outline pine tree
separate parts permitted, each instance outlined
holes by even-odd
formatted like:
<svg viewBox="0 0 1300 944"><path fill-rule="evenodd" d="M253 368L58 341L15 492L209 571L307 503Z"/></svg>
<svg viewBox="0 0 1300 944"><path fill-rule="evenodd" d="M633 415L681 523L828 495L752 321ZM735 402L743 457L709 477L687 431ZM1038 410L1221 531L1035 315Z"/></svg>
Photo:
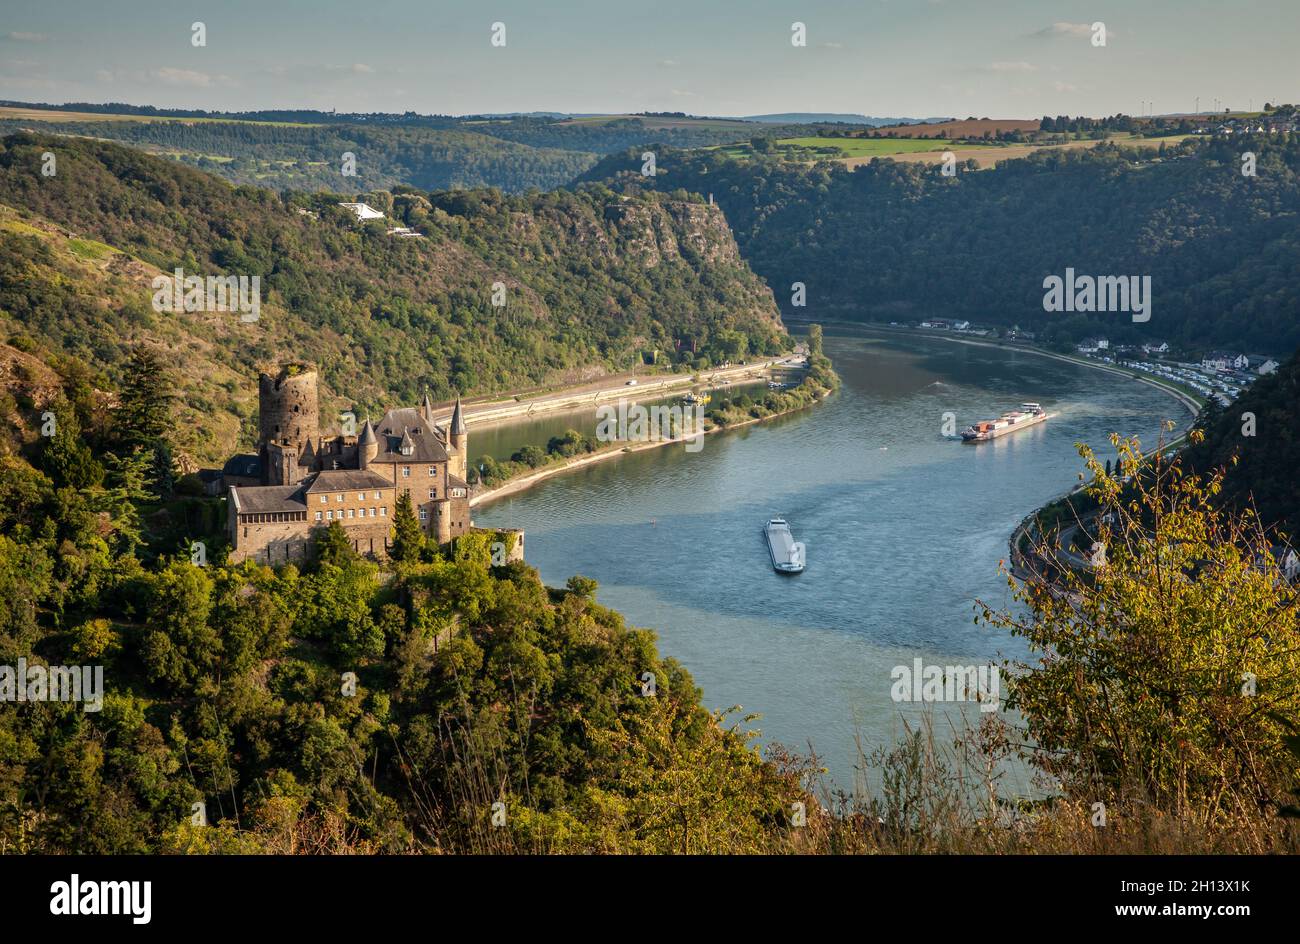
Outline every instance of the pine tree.
<svg viewBox="0 0 1300 944"><path fill-rule="evenodd" d="M402 494L398 499L394 517L394 540L390 555L396 562L414 562L419 560L426 540L413 509L409 492Z"/></svg>
<svg viewBox="0 0 1300 944"><path fill-rule="evenodd" d="M141 345L134 348L126 365L119 405L114 412L115 430L121 455L143 448L151 455L150 487L153 493L161 496L169 493L173 483L171 447L169 441L174 428L173 413L177 398L171 373L165 366L161 356L155 349Z"/></svg>
<svg viewBox="0 0 1300 944"><path fill-rule="evenodd" d="M115 412L117 439L128 446L154 446L158 441L168 439L173 429L172 413L176 396L170 371L166 368L159 353L153 348L140 345L133 349L125 368L119 404Z"/></svg>

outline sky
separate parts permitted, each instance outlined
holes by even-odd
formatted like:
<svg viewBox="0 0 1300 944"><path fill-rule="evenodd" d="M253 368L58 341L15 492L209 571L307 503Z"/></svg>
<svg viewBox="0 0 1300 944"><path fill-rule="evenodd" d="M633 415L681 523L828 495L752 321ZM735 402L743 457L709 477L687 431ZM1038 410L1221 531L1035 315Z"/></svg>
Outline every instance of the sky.
<svg viewBox="0 0 1300 944"><path fill-rule="evenodd" d="M1260 107L1263 102L1300 102L1300 0L840 0L363 0L122 0L86 2L0 0L0 99L57 103L87 101L235 111L277 108L457 114L540 111L595 113L668 111L727 116L787 112L839 112L891 117L1025 117L1189 112L1196 109ZM1092 23L1105 23L1106 45L1094 46ZM796 21L806 26L806 46L790 42ZM505 24L505 45L491 44L494 22ZM192 24L206 28L206 46L192 44Z"/></svg>

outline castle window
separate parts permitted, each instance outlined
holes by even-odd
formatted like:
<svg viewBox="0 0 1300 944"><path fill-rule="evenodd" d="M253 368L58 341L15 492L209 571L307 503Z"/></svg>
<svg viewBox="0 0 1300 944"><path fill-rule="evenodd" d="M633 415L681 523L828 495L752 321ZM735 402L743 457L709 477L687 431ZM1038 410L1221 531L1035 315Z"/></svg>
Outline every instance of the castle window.
<svg viewBox="0 0 1300 944"><path fill-rule="evenodd" d="M319 510L315 514L315 520L317 521L321 521L322 519L322 514Z"/></svg>
<svg viewBox="0 0 1300 944"><path fill-rule="evenodd" d="M327 520L334 520L334 512L331 510L326 512L326 516Z"/></svg>
<svg viewBox="0 0 1300 944"><path fill-rule="evenodd" d="M347 511L347 517L350 519L354 517L354 510L350 508Z"/></svg>
<svg viewBox="0 0 1300 944"><path fill-rule="evenodd" d="M432 477L436 475L436 468L431 465L428 469L428 475Z"/></svg>
<svg viewBox="0 0 1300 944"><path fill-rule="evenodd" d="M371 507L369 511L369 517L375 517L376 515L376 509L375 507Z"/></svg>
<svg viewBox="0 0 1300 944"><path fill-rule="evenodd" d="M410 477L411 472L411 468L408 466L403 466L402 473L403 477Z"/></svg>
<svg viewBox="0 0 1300 944"><path fill-rule="evenodd" d="M376 490L373 494L373 498L376 500L380 499L382 497L380 492Z"/></svg>
<svg viewBox="0 0 1300 944"><path fill-rule="evenodd" d="M429 499L436 499L436 489L429 489Z"/></svg>
<svg viewBox="0 0 1300 944"><path fill-rule="evenodd" d="M386 506L381 506L379 509L380 517L386 517Z"/></svg>
<svg viewBox="0 0 1300 944"><path fill-rule="evenodd" d="M325 504L328 500L326 495L321 495L320 498L320 503Z"/></svg>
<svg viewBox="0 0 1300 944"><path fill-rule="evenodd" d="M336 502L341 504L344 500L344 494L340 493L336 495Z"/></svg>
<svg viewBox="0 0 1300 944"><path fill-rule="evenodd" d="M365 499L365 493L358 493L357 498L358 501L364 501Z"/></svg>
<svg viewBox="0 0 1300 944"><path fill-rule="evenodd" d="M419 510L419 520L423 522L427 520L427 511L423 506Z"/></svg>

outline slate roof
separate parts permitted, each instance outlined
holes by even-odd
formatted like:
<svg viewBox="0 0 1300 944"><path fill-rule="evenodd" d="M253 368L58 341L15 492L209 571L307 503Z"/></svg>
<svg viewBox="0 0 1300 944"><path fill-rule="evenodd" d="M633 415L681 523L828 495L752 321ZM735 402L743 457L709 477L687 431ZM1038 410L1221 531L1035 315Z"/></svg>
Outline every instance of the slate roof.
<svg viewBox="0 0 1300 944"><path fill-rule="evenodd" d="M393 483L377 473L367 470L339 469L341 470L325 470L318 472L305 482L305 493L329 491L366 490L394 487Z"/></svg>
<svg viewBox="0 0 1300 944"><path fill-rule="evenodd" d="M450 423L450 430L453 435L466 435L466 428L463 416L461 402L459 397L457 397Z"/></svg>
<svg viewBox="0 0 1300 944"><path fill-rule="evenodd" d="M237 486L231 488L230 495L238 514L290 512L298 512L306 510L306 503L303 491L303 485L282 486Z"/></svg>
<svg viewBox="0 0 1300 944"><path fill-rule="evenodd" d="M376 473L366 470L327 470L318 472L296 485L278 486L253 486L231 487L231 499L235 504L236 514L251 514L306 511L308 504L307 495L320 492L363 491L394 488L393 483Z"/></svg>
<svg viewBox="0 0 1300 944"><path fill-rule="evenodd" d="M400 463L423 463L444 462L448 460L448 454L435 425L431 423L416 408L399 408L387 412L376 427L379 440L379 452L373 462ZM415 448L410 455L403 455L400 449L403 436L409 436Z"/></svg>

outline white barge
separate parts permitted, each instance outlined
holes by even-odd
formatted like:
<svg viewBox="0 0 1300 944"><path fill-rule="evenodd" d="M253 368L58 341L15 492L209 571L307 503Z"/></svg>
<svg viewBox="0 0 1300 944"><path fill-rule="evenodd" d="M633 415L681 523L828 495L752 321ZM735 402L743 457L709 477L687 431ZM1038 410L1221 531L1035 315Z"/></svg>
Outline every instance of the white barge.
<svg viewBox="0 0 1300 944"><path fill-rule="evenodd" d="M805 568L805 548L803 543L794 541L793 537L787 522L783 518L777 517L769 520L763 529L774 570L783 573L801 573Z"/></svg>

